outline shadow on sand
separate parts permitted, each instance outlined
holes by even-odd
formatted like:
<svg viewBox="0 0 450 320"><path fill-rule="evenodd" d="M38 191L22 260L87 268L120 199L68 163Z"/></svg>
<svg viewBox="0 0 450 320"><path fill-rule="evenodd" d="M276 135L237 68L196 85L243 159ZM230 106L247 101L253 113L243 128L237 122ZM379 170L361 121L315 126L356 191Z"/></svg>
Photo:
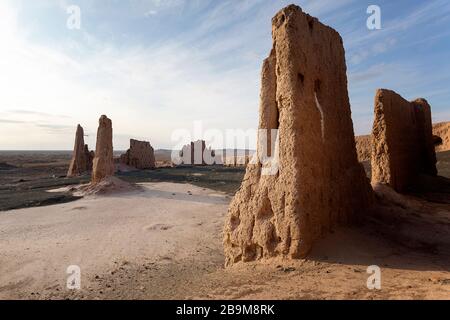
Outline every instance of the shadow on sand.
<svg viewBox="0 0 450 320"><path fill-rule="evenodd" d="M377 265L397 269L436 271L450 271L450 179L443 177L421 177L407 195L399 194L387 187L375 188L377 201L373 209L365 213L364 217L358 226L343 229L339 228L333 233L329 234L314 247L309 258L313 260L333 262L345 264Z"/></svg>

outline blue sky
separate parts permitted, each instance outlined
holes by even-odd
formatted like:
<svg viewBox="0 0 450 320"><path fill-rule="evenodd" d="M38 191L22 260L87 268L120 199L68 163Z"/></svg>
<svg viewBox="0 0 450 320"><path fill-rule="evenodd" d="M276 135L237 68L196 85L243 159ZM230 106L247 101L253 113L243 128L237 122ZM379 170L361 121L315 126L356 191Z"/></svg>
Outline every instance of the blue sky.
<svg viewBox="0 0 450 320"><path fill-rule="evenodd" d="M346 0L302 0L296 1L272 0L67 0L1 0L0 10L0 149L72 149L76 124L82 123L88 136L87 141L93 149L98 118L105 113L113 120L115 149L126 149L129 138L147 139L157 148L172 148L171 133L180 128L191 129L194 121L203 120L203 129L251 129L257 126L261 63L271 49L271 19L279 9L291 3L299 4L304 10L337 30L343 36L348 70L349 90L354 126L357 134L369 133L372 125L374 92L378 88L393 89L409 100L424 96L432 105L434 122L450 120L450 0L406 0L384 1ZM382 30L367 30L367 8L371 3L381 7ZM66 11L69 5L78 5L81 10L81 30L70 30L65 26L69 16Z"/></svg>

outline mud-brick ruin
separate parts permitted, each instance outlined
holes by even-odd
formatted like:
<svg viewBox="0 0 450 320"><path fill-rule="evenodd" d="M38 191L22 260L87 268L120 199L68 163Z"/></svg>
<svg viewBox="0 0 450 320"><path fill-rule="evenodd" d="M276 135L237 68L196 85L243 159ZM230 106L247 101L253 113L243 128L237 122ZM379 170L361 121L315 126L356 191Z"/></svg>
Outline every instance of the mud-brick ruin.
<svg viewBox="0 0 450 320"><path fill-rule="evenodd" d="M242 261L250 261L278 256L289 258L302 258L309 252L314 242L338 223L344 223L365 213L373 200L372 189L362 167L357 160L353 127L348 96L345 57L342 39L336 31L303 12L298 6L292 5L278 12L272 21L273 49L263 65L259 129L279 129L279 171L274 175L262 175L264 166L260 164L249 164L241 187L231 203L224 229L224 248L227 266ZM262 147L258 140L258 150Z"/></svg>
<svg viewBox="0 0 450 320"><path fill-rule="evenodd" d="M92 170L94 154L95 153L89 150L88 145L84 141L84 129L78 124L76 132L74 149L68 172L66 177L72 177L83 174Z"/></svg>
<svg viewBox="0 0 450 320"><path fill-rule="evenodd" d="M130 149L127 150L125 154L121 155L120 162L124 164L141 170L146 169L155 169L155 159L154 150L150 143L146 141L141 141L130 139Z"/></svg>
<svg viewBox="0 0 450 320"><path fill-rule="evenodd" d="M442 122L433 124L433 141L435 148L435 152L442 152L450 150L450 122ZM364 161L371 160L372 148L372 135L365 135L363 136L356 136L356 144L358 155L359 161Z"/></svg>
<svg viewBox="0 0 450 320"><path fill-rule="evenodd" d="M104 115L102 115L99 120L99 125L97 133L96 149L95 153L95 157L93 163L92 184L98 183L109 176L113 176L115 168L114 164L113 155L113 143L112 141L113 137L112 124L111 120Z"/></svg>
<svg viewBox="0 0 450 320"><path fill-rule="evenodd" d="M437 175L435 150L432 131L431 108L425 99L419 99L409 102L393 91L381 89L376 92L375 103L375 117L372 134L372 183L380 183L387 184L398 192L404 192L416 179L419 174Z"/></svg>
<svg viewBox="0 0 450 320"><path fill-rule="evenodd" d="M213 164L215 156L215 151L211 149L211 147L207 148L205 140L198 140L184 146L180 152L180 157L182 161L181 165L182 164L187 165L204 165Z"/></svg>

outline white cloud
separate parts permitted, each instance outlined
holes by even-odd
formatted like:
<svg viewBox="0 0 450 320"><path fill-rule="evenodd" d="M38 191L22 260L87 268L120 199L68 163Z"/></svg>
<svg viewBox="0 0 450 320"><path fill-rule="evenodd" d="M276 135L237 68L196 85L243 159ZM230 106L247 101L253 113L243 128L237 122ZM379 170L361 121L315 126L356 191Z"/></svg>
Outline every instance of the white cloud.
<svg viewBox="0 0 450 320"><path fill-rule="evenodd" d="M352 54L351 53L350 62L355 65L359 64L363 62L369 58L372 58L378 55L385 53L391 49L397 44L397 40L394 38L389 38L387 39L382 39L372 44L370 44L366 47L362 47L362 49Z"/></svg>
<svg viewBox="0 0 450 320"><path fill-rule="evenodd" d="M98 42L89 34L90 42L76 43L79 47L72 53L66 45L74 42L68 40L60 49L29 42L15 26L15 8L2 1L1 13L9 19L0 19L8 28L3 29L2 38L11 40L0 49L0 110L29 110L28 114L7 114L9 123L3 123L0 129L0 147L4 149L48 148L70 149L76 124L81 123L87 131L95 132L98 118L102 114L107 114L113 121L116 137L146 137L158 148L171 146L170 137L173 130L179 128L192 128L192 121L204 119L206 127L227 129L225 118L232 119L232 126L244 128L247 123L256 124L258 93L257 71L246 68L228 71L217 72L208 60L208 52L201 51L176 43L169 43L153 48L135 46L120 50L109 44ZM115 148L124 149L128 139L115 139ZM71 117L57 119L49 117L42 119L43 114L67 115ZM79 51L93 48L94 52L80 58ZM89 137L88 142L93 147L95 137ZM19 124L13 122L26 118L26 122ZM254 121L249 121L249 114L254 115ZM240 114L239 120L233 114Z"/></svg>
<svg viewBox="0 0 450 320"><path fill-rule="evenodd" d="M147 17L153 16L157 14L157 11L155 10L151 10L147 11L144 15Z"/></svg>
<svg viewBox="0 0 450 320"><path fill-rule="evenodd" d="M81 123L89 133L88 142L93 148L98 117L105 113L113 120L116 149L125 149L130 137L149 139L156 148L171 148L171 131L180 128L191 129L193 121L202 119L205 128L226 129L230 127L246 129L257 125L260 65L270 46L270 18L277 8L289 3L285 0L268 4L263 0L223 1L211 11L202 12L202 18L195 27L180 31L178 35L163 43L159 42L151 46L129 45L124 49L116 44L102 42L85 30L68 32L66 39L55 46L29 41L24 25L18 26L16 2L1 0L0 5L0 149L71 149L76 125ZM355 112L355 127L361 132L370 123L374 87L387 85L401 88L417 88L417 79L426 80L423 74L415 72L416 68L394 68L389 64L379 64L364 71L360 70L350 75L350 92L354 98L352 108ZM348 35L345 45L351 49L350 61L357 64L366 59L386 52L397 45L395 30L401 30L406 26L398 21L387 27L387 31L366 39L364 35ZM156 19L166 11L174 9L181 10L188 3L183 0L132 0L133 17L157 14ZM316 16L330 14L355 0L300 1L304 10ZM415 12L412 16L424 22L424 12L436 9L436 5ZM190 0L189 6L203 5L203 0ZM21 113L8 112L14 110L28 111ZM61 0L63 7L68 0ZM215 34L216 29L223 33ZM49 115L64 116L57 118Z"/></svg>

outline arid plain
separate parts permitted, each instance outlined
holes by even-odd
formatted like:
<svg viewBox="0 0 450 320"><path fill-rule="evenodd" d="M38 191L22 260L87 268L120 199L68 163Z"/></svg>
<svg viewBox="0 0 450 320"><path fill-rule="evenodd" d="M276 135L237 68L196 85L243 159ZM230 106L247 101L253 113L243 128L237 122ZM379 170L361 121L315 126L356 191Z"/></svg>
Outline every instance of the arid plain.
<svg viewBox="0 0 450 320"><path fill-rule="evenodd" d="M118 152L114 148L113 119L100 115L94 151L85 143L82 123L76 126L73 151L5 151L0 154L0 299L450 299L450 166L449 123L433 123L433 108L425 98L406 99L392 89L374 88L373 124L370 136L355 137L347 80L347 65L343 40L339 33L295 5L288 5L272 18L272 49L262 64L258 135L255 150L215 150L204 140L190 141L178 150L156 150L150 142L130 138L129 149Z"/></svg>
<svg viewBox="0 0 450 320"><path fill-rule="evenodd" d="M447 299L450 286L449 267L449 253L450 203L436 200L436 196L444 197L450 195L450 186L436 193L427 194L429 201L420 196L409 195L397 200L397 205L388 209L404 214L387 220L379 217L369 217L358 226L338 229L317 244L308 259L299 261L274 261L262 264L254 263L240 265L225 269L222 242L222 231L228 205L244 174L244 168L200 167L178 168L163 168L152 171L124 175L121 179L138 182L141 189L116 195L94 196L72 201L64 192L51 193L46 191L88 180L88 177L72 180L62 177L67 169L71 153L19 152L0 152L0 163L9 163L0 170L3 208L13 202L27 206L36 205L45 198L45 202L71 201L66 203L0 212L1 268L0 299L190 299L194 298L225 299ZM67 266L80 264L82 272L82 290L75 293L66 289ZM376 264L382 267L382 291L369 291L366 286L368 266ZM439 174L450 179L450 151L438 153ZM414 220L405 215L409 211L414 211Z"/></svg>

